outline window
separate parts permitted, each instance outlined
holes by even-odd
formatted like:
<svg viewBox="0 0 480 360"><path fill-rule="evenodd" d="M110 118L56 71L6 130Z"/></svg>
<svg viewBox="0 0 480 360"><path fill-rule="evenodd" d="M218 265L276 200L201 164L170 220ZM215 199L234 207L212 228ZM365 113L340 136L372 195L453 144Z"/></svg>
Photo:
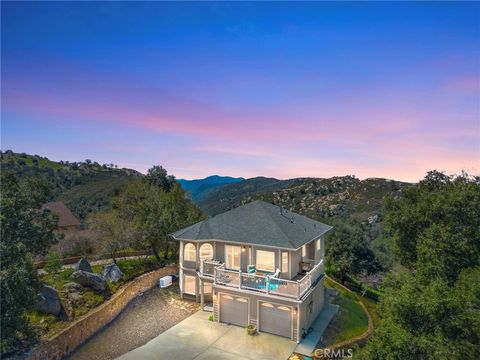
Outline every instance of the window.
<svg viewBox="0 0 480 360"><path fill-rule="evenodd" d="M200 246L200 259L201 261L205 260L209 260L213 259L213 247L211 244L207 243L204 244Z"/></svg>
<svg viewBox="0 0 480 360"><path fill-rule="evenodd" d="M257 250L256 253L256 266L258 270L261 270L270 272L274 272L275 270L275 253L270 251Z"/></svg>
<svg viewBox="0 0 480 360"><path fill-rule="evenodd" d="M225 245L225 265L227 269L240 270L240 259L241 249L239 246L235 246Z"/></svg>
<svg viewBox="0 0 480 360"><path fill-rule="evenodd" d="M282 252L282 272L284 273L288 273L289 269L288 258L288 252Z"/></svg>
<svg viewBox="0 0 480 360"><path fill-rule="evenodd" d="M306 245L303 245L302 248L302 257L306 257Z"/></svg>
<svg viewBox="0 0 480 360"><path fill-rule="evenodd" d="M184 278L184 293L194 295L196 295L196 280L195 276L185 275Z"/></svg>
<svg viewBox="0 0 480 360"><path fill-rule="evenodd" d="M321 241L319 238L316 242L316 250L319 251L321 247Z"/></svg>
<svg viewBox="0 0 480 360"><path fill-rule="evenodd" d="M187 261L196 261L196 249L194 245L190 243L188 243L185 245L184 252L184 260Z"/></svg>

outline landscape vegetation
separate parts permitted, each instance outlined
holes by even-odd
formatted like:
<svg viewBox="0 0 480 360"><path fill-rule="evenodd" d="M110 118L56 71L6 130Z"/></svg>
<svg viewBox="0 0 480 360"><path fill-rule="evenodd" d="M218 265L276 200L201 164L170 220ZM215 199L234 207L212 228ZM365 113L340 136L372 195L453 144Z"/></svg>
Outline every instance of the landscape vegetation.
<svg viewBox="0 0 480 360"><path fill-rule="evenodd" d="M1 210L1 248L2 352L9 353L24 346L31 346L32 340L51 335L107 299L124 283L143 273L178 259L178 248L168 235L175 230L255 199L268 201L334 226L326 242L327 275L353 292L347 291L326 278L326 286L337 289L340 295L333 301L340 305L340 311L325 334L322 345L331 345L361 334L367 330L368 319L360 304L366 308L375 326L374 334L354 352L358 359L477 359L480 352L480 178L464 173L452 176L432 170L417 184L375 178L362 180L349 176L326 179L302 178L283 180L268 178L237 179L217 176L193 182L178 181L161 166L153 166L145 176L131 169L119 169L113 165L102 165L89 160L79 163L57 162L38 156L5 151L1 155L2 179ZM120 282L109 282L104 292L86 288L81 299L64 317L44 314L35 309L35 296L44 283L60 291L64 303L67 296L61 289L70 281L73 269L62 269L61 258L75 255L114 259L124 275ZM64 201L81 221L81 237L64 236L56 230L56 216L39 210L42 204L54 200ZM138 259L122 260L118 253L135 250L150 253ZM73 251L61 253L57 244L74 241L79 245L62 247ZM44 259L46 274L39 275L34 264ZM101 273L101 266L93 265L92 272Z"/></svg>

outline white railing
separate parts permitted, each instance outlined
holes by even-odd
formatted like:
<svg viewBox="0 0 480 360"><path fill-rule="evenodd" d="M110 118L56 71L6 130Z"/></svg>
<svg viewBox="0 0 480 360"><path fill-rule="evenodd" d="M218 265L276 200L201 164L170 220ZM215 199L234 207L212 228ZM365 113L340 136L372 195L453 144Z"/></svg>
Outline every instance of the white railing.
<svg viewBox="0 0 480 360"><path fill-rule="evenodd" d="M203 260L201 263L200 272L202 275L210 277L214 277L215 273L215 271L214 271L216 267L222 267L223 265L224 264L219 261L215 260Z"/></svg>
<svg viewBox="0 0 480 360"><path fill-rule="evenodd" d="M316 284L316 282L319 278L324 272L324 264L323 259L315 265L302 279L298 280L298 298L301 298L312 286Z"/></svg>
<svg viewBox="0 0 480 360"><path fill-rule="evenodd" d="M312 287L323 273L323 259L308 273L300 280L296 281L287 280L260 275L244 273L240 271L229 270L225 269L223 264L214 267L214 274L215 284L241 289L251 290L273 295L282 296L299 299Z"/></svg>

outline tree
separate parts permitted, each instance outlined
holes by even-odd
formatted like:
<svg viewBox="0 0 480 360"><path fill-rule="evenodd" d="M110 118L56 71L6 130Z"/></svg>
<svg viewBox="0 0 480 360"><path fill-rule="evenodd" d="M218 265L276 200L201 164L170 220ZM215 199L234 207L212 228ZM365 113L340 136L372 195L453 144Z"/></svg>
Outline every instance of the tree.
<svg viewBox="0 0 480 360"><path fill-rule="evenodd" d="M463 173L454 178L435 171L430 173L416 186L404 191L401 198L389 200L385 216L395 240L397 255L408 268L403 274L390 274L384 285L385 293L381 303L381 322L366 346L357 355L363 359L480 359L480 179Z"/></svg>
<svg viewBox="0 0 480 360"><path fill-rule="evenodd" d="M335 226L334 231L328 236L327 241L326 256L328 263L332 266L334 271L337 275L342 283L346 280L348 274L367 273L372 273L380 270L381 267L373 252L368 246L367 239L357 223L348 224L343 222L339 222Z"/></svg>
<svg viewBox="0 0 480 360"><path fill-rule="evenodd" d="M150 178L147 174L146 180L140 179L127 185L121 193L112 201L112 205L119 222L129 225L134 231L136 240L143 246L150 248L158 261L162 260L160 253L163 252L163 260L167 259L171 250L176 251L177 247L172 241L169 234L180 228L194 223L201 220L203 216L199 208L187 199L184 192L174 180L174 176L169 176L161 166L156 166L149 170Z"/></svg>
<svg viewBox="0 0 480 360"><path fill-rule="evenodd" d="M56 228L57 220L51 213L40 210L42 204L47 199L49 188L39 179L35 177L20 182L13 174L3 171L1 177L2 189L0 197L0 218L1 222L0 239L0 246L1 268L0 272L1 292L1 329L2 337L1 346L3 352L16 343L18 339L30 333L28 324L24 317L25 312L33 308L36 295L41 285L35 268L32 261L32 255L44 255L50 246L55 243L57 239L54 232Z"/></svg>
<svg viewBox="0 0 480 360"><path fill-rule="evenodd" d="M52 252L54 253L50 253L46 256L46 260L45 269L47 273L52 274L56 273L61 269L63 264L60 256L58 253Z"/></svg>
<svg viewBox="0 0 480 360"><path fill-rule="evenodd" d="M118 215L118 210L109 210L90 214L87 219L87 222L90 227L98 232L101 241L103 245L103 251L109 255L116 264L116 254L120 251L131 245L135 242L135 234L133 229L128 220L121 219Z"/></svg>
<svg viewBox="0 0 480 360"><path fill-rule="evenodd" d="M167 192L171 191L175 187L176 183L175 177L171 175L168 175L167 170L162 167L157 165L149 169L145 178L147 182L151 185L157 186Z"/></svg>

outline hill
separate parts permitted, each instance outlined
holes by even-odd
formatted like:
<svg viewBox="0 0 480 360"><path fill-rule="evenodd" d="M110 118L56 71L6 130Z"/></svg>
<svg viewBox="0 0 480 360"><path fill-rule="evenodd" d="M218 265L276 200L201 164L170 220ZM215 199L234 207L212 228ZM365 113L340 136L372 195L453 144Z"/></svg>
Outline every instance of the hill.
<svg viewBox="0 0 480 360"><path fill-rule="evenodd" d="M244 178L237 178L226 176L213 175L202 179L189 180L183 179L176 180L180 183L181 187L189 193L193 201L200 201L205 195L208 191L212 189L221 185L240 182L244 180Z"/></svg>
<svg viewBox="0 0 480 360"><path fill-rule="evenodd" d="M111 197L118 191L120 187L143 175L135 170L124 168L119 168L113 164L101 164L87 159L83 162L53 161L45 157L15 152L8 150L0 153L0 164L2 171L11 171L21 178L39 176L46 180L52 187L52 200L63 201L78 218L82 220L90 212L99 210L109 206Z"/></svg>
<svg viewBox="0 0 480 360"><path fill-rule="evenodd" d="M323 220L330 217L352 217L361 221L367 220L369 216L378 215L382 210L384 196L394 195L410 184L393 180L374 178L360 180L352 176L345 176L326 179L318 178L298 178L286 180L280 180L272 178L259 177L245 180L238 183L219 186L205 194L204 198L197 203L208 215L212 216L253 200L260 199L277 204L281 204L290 210L314 218Z"/></svg>

